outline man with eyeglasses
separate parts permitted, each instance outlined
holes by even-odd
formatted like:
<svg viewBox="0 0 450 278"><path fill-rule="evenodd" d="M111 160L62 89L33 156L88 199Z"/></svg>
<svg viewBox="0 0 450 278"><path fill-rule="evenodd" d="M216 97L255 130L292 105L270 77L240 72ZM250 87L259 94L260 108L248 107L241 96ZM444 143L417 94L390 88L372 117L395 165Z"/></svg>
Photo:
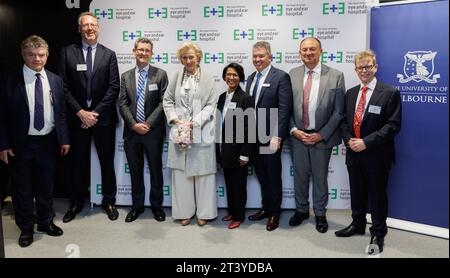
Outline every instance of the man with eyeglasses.
<svg viewBox="0 0 450 278"><path fill-rule="evenodd" d="M162 105L162 100L168 84L167 72L149 64L151 58L153 54L153 42L147 38L138 38L135 42L133 51L136 61L136 66L122 74L119 100L120 112L124 120L124 130L123 134L125 151L130 171L132 191L132 197L133 207L126 217L125 222L133 222L144 210L145 193L144 178L144 154L149 164L151 189L149 194L151 207L155 220L160 222L165 220L165 214L162 209L163 197L163 182L162 161L163 141L165 134L165 118Z"/></svg>
<svg viewBox="0 0 450 278"><path fill-rule="evenodd" d="M72 151L70 156L71 182L69 190L71 202L70 208L63 218L63 222L71 222L83 208L86 191L90 184L90 145L93 137L100 163L101 173L101 191L103 196L102 205L110 220L117 220L118 212L115 206L117 186L114 165L115 143L115 132L118 119L116 109L116 102L119 92L119 73L116 55L113 51L98 43L99 29L97 18L91 12L82 12L78 18L78 30L81 35L81 42L64 47L61 52L59 67L59 73L65 83L65 95L68 108L68 120L72 145Z"/></svg>
<svg viewBox="0 0 450 278"><path fill-rule="evenodd" d="M370 230L371 236L370 244L375 244L379 252L383 252L384 238L387 233L387 227L386 222L388 209L387 196L387 186L390 167L395 161L394 136L400 132L402 112L400 94L398 90L389 85L379 82L375 76L378 69L375 52L368 50L355 55L355 70L362 83L348 90L345 96L345 116L342 126L342 138L347 148L346 157L346 163L349 175L351 195L352 223L347 227L334 233L339 237L348 237L358 234L365 234L366 224L366 214L368 210L368 199L371 204L370 210L372 222ZM375 245L369 249L369 254L375 252Z"/></svg>
<svg viewBox="0 0 450 278"><path fill-rule="evenodd" d="M345 85L343 73L320 62L322 51L321 43L317 38L312 37L301 40L299 52L303 65L290 70L294 97L290 128L292 147L292 157L294 168L294 182L296 206L296 211L289 221L289 226L298 226L305 220L309 218L309 192L310 176L312 180L312 192L313 208L315 216L316 230L321 233L326 233L328 229L328 223L326 217L326 207L328 203L328 169L332 148L341 143L339 128L343 115Z"/></svg>

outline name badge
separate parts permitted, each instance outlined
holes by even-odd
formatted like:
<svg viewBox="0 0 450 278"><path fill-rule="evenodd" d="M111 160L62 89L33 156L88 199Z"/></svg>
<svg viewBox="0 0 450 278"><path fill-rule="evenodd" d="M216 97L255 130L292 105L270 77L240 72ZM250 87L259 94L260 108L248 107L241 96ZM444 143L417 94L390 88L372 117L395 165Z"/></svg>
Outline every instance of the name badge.
<svg viewBox="0 0 450 278"><path fill-rule="evenodd" d="M262 87L270 87L270 84L268 83L264 83L263 82Z"/></svg>
<svg viewBox="0 0 450 278"><path fill-rule="evenodd" d="M235 109L236 107L236 102L231 102L229 103L227 108L230 109Z"/></svg>
<svg viewBox="0 0 450 278"><path fill-rule="evenodd" d="M149 91L159 90L158 89L158 88L157 84L149 84L148 87Z"/></svg>
<svg viewBox="0 0 450 278"><path fill-rule="evenodd" d="M87 71L87 65L85 64L77 64L77 71Z"/></svg>
<svg viewBox="0 0 450 278"><path fill-rule="evenodd" d="M380 114L381 112L381 108L380 106L370 105L368 111L370 113L376 114Z"/></svg>

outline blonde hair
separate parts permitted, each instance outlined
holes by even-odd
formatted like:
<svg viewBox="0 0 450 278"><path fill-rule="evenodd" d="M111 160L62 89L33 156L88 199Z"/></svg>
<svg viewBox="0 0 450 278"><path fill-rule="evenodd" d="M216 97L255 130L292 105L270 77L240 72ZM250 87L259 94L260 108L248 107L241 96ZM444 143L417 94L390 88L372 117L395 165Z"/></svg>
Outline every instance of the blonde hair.
<svg viewBox="0 0 450 278"><path fill-rule="evenodd" d="M93 13L89 12L83 12L79 14L78 19L78 25L81 26L81 18L84 16L89 16L93 17L97 22L97 18Z"/></svg>
<svg viewBox="0 0 450 278"><path fill-rule="evenodd" d="M365 50L358 52L355 56L354 62L356 67L358 61L365 58L371 58L375 66L377 64L376 59L376 55L373 50L368 49L370 50Z"/></svg>
<svg viewBox="0 0 450 278"><path fill-rule="evenodd" d="M194 43L190 42L185 42L179 47L176 53L177 57L180 61L180 62L182 61L181 59L182 55L188 51L189 49L193 49L197 58L199 63L201 60L203 55L202 51L198 45Z"/></svg>

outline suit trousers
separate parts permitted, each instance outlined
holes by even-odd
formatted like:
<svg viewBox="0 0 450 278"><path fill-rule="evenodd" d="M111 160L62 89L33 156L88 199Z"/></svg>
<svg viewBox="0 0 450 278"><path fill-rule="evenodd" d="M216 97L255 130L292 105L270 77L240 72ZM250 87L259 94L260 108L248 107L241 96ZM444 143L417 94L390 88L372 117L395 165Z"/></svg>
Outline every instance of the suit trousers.
<svg viewBox="0 0 450 278"><path fill-rule="evenodd" d="M115 125L107 125L109 126L94 127L87 129L82 129L79 127L72 127L70 131L71 146L70 157L71 174L72 180L70 187L70 197L72 205L83 206L85 193L90 184L90 160L91 140L94 139L95 146L100 163L101 172L102 192L103 197L102 204L105 205L115 204L115 198L117 190L114 165L115 145Z"/></svg>
<svg viewBox="0 0 450 278"><path fill-rule="evenodd" d="M245 217L245 208L247 200L247 184L248 166L236 168L223 168L224 177L226 185L227 199L228 210L228 214L232 216L232 221L244 221Z"/></svg>
<svg viewBox="0 0 450 278"><path fill-rule="evenodd" d="M293 137L292 138L292 157L294 169L294 183L296 206L296 211L303 213L309 213L309 194L310 176L312 179L312 191L313 207L315 216L326 216L326 207L328 203L328 168L331 155L331 149L319 149L313 146L305 145L300 141Z"/></svg>
<svg viewBox="0 0 450 278"><path fill-rule="evenodd" d="M349 175L352 216L355 225L365 225L366 221L366 214L368 210L368 200L370 203L370 210L372 221L372 225L370 228L371 235L375 236L384 237L387 233L387 226L386 222L388 211L388 205L387 188L389 172L389 167L376 167L366 160L360 160L356 157L360 156L357 154L353 164L347 167Z"/></svg>
<svg viewBox="0 0 450 278"><path fill-rule="evenodd" d="M56 133L53 131L45 136L28 136L26 144L23 151L11 158L11 176L13 188L12 197L15 215L15 220L17 225L21 230L28 231L32 231L35 223L44 226L48 225L52 220L55 215L53 209L53 192L55 173L57 150L58 149L56 137ZM34 215L34 203L33 199L35 199L36 205L36 218Z"/></svg>
<svg viewBox="0 0 450 278"><path fill-rule="evenodd" d="M254 168L259 182L261 186L262 198L262 208L267 211L270 216L279 216L281 212L282 194L282 180L281 175L282 171L281 156L281 149L276 152L272 154L260 154L258 148L255 152L254 163ZM261 146L255 146L259 148Z"/></svg>
<svg viewBox="0 0 450 278"><path fill-rule="evenodd" d="M211 174L198 176L186 176L185 171L184 170L172 169L172 217L175 219L188 219L196 215L198 219L213 219L217 217L217 199L215 178L215 174Z"/></svg>
<svg viewBox="0 0 450 278"><path fill-rule="evenodd" d="M163 183L162 160L163 138L157 139L151 139L146 136L136 136L131 140L125 140L124 147L129 167L131 179L133 208L137 209L144 207L145 197L144 172L144 154L146 156L150 172L150 183L151 187L150 192L150 203L153 208L158 208L162 207L163 199Z"/></svg>

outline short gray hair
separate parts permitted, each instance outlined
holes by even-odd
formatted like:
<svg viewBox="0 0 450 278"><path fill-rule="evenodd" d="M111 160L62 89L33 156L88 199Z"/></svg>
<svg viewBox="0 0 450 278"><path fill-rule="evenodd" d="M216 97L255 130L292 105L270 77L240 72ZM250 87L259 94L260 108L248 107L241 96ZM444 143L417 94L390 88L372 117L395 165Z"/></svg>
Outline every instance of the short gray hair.
<svg viewBox="0 0 450 278"><path fill-rule="evenodd" d="M78 25L81 26L81 17L86 16L90 16L96 19L94 20L97 20L97 18L93 13L89 12L83 12L79 14L78 19Z"/></svg>
<svg viewBox="0 0 450 278"><path fill-rule="evenodd" d="M47 56L49 53L49 48L48 44L44 39L39 36L35 35L32 35L23 40L21 44L21 51L23 56L26 48L45 48L47 52Z"/></svg>
<svg viewBox="0 0 450 278"><path fill-rule="evenodd" d="M265 41L260 41L256 42L253 46L253 48L264 48L270 56L271 55L272 55L271 51L271 47L269 42Z"/></svg>
<svg viewBox="0 0 450 278"><path fill-rule="evenodd" d="M134 44L134 49L137 49L137 47L139 43L150 44L151 46L152 52L153 50L153 43L150 39L143 37L141 37L137 39Z"/></svg>

